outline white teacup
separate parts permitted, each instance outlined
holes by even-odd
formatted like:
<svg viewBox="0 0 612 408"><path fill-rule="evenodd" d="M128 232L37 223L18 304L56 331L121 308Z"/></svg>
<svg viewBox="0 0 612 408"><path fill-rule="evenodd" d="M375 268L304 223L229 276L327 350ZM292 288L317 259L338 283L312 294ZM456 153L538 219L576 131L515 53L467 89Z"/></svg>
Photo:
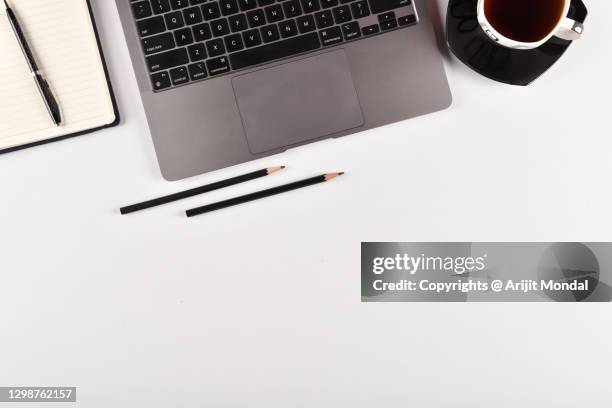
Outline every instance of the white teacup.
<svg viewBox="0 0 612 408"><path fill-rule="evenodd" d="M556 25L544 36L535 41L527 42L518 40L505 35L499 32L499 28L495 29L495 22L490 19L486 12L488 4L486 3L500 0L478 0L477 10L479 23L484 31L492 40L505 47L516 49L533 49L539 47L545 43L553 36L570 41L576 40L580 38L584 29L583 24L567 17L572 1L573 0L564 0L563 10ZM516 0L501 0L511 3ZM557 13L557 10L551 10L551 13ZM537 2L544 0L531 0ZM517 25L522 23L517 20Z"/></svg>

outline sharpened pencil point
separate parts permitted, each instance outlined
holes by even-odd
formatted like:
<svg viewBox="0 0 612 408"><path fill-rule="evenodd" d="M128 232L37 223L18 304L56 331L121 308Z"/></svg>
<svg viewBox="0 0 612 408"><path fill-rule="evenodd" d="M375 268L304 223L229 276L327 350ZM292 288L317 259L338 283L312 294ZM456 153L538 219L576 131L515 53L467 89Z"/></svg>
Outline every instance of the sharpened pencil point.
<svg viewBox="0 0 612 408"><path fill-rule="evenodd" d="M339 176L344 174L344 172L340 172L336 173L330 173L325 175L325 181L329 181Z"/></svg>
<svg viewBox="0 0 612 408"><path fill-rule="evenodd" d="M266 169L268 174L269 175L273 173L281 170L285 168L285 166L277 166L275 167L271 167Z"/></svg>
<svg viewBox="0 0 612 408"><path fill-rule="evenodd" d="M7 0L4 0L5 8L8 9L10 8L7 2Z"/></svg>

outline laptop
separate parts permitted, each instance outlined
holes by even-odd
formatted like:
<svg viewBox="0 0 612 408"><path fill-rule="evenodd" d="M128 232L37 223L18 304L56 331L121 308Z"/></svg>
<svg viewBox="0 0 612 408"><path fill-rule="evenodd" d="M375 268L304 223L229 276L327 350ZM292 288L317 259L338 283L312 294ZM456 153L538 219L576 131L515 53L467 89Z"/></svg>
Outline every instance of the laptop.
<svg viewBox="0 0 612 408"><path fill-rule="evenodd" d="M424 0L116 0L117 5L162 174L166 180L177 180L276 154L301 145L330 138L336 138L443 109L451 105L451 95L433 29Z"/></svg>

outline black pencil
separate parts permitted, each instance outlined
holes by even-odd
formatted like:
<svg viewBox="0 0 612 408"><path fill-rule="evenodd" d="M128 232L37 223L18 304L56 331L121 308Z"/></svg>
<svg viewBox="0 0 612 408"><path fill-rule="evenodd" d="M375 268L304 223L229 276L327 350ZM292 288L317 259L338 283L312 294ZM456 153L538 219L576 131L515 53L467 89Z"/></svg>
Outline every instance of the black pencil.
<svg viewBox="0 0 612 408"><path fill-rule="evenodd" d="M331 180L343 174L343 172L338 173L331 173L318 176L275 187L257 192L211 204L188 210L186 212L187 217L191 217L210 212L256 200L283 193Z"/></svg>
<svg viewBox="0 0 612 408"><path fill-rule="evenodd" d="M285 168L285 166L278 167L271 167L217 182L203 186L154 199L120 208L121 214L126 214L165 204L179 200L191 197L208 192L227 187L266 176Z"/></svg>

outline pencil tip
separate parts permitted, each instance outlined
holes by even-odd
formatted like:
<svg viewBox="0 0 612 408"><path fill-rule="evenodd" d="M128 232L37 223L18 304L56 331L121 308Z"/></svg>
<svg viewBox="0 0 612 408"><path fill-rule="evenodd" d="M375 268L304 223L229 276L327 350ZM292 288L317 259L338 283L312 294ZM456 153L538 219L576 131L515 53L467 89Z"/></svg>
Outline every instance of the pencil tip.
<svg viewBox="0 0 612 408"><path fill-rule="evenodd" d="M285 169L287 167L285 166L281 166L281 169Z"/></svg>
<svg viewBox="0 0 612 408"><path fill-rule="evenodd" d="M7 1L8 0L4 0L5 8L8 9L10 8Z"/></svg>
<svg viewBox="0 0 612 408"><path fill-rule="evenodd" d="M285 168L285 166L278 166L274 167L271 167L266 169L268 175L269 175L275 172L280 171L280 170Z"/></svg>
<svg viewBox="0 0 612 408"><path fill-rule="evenodd" d="M344 172L339 172L335 173L330 173L325 175L325 181L328 181L333 179L344 174Z"/></svg>

